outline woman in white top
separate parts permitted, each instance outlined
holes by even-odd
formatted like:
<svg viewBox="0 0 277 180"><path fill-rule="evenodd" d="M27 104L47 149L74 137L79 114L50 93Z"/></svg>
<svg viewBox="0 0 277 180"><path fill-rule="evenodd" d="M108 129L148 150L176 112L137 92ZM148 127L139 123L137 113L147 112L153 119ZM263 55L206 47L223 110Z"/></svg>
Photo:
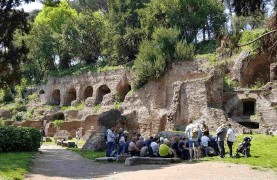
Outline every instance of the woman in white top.
<svg viewBox="0 0 277 180"><path fill-rule="evenodd" d="M228 124L228 128L229 127L227 132L227 136L226 140L227 138L227 143L229 150L229 156L232 157L232 147L235 140L235 132L233 128L232 129L231 124Z"/></svg>

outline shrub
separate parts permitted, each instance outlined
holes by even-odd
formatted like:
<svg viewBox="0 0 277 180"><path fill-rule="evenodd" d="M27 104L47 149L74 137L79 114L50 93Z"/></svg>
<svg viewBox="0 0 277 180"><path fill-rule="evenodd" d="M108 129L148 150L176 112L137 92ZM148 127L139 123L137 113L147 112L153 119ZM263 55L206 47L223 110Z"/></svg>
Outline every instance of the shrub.
<svg viewBox="0 0 277 180"><path fill-rule="evenodd" d="M205 40L207 41L202 41L197 44L196 47L196 54L211 54L215 52L218 45L217 44L216 40Z"/></svg>
<svg viewBox="0 0 277 180"><path fill-rule="evenodd" d="M260 37L261 35L265 33L265 30L263 29L256 29L254 30L250 30L252 31L247 30L243 31L241 35L241 37L239 41L239 44L244 44L248 43L256 38ZM259 50L262 46L262 41L260 40L256 41L255 42L243 47L244 50L251 50L253 55L255 55L256 52L257 54L257 50Z"/></svg>
<svg viewBox="0 0 277 180"><path fill-rule="evenodd" d="M228 90L226 91L231 90L232 90L236 88L237 86L238 88L238 83L236 81L232 80L226 75L226 77L225 75L223 80L224 90Z"/></svg>
<svg viewBox="0 0 277 180"><path fill-rule="evenodd" d="M0 102L3 103L12 102L14 99L14 95L12 93L10 88L6 89L3 90L2 88L0 91Z"/></svg>
<svg viewBox="0 0 277 180"><path fill-rule="evenodd" d="M92 109L95 114L98 110L102 109L101 108L101 105L99 104L97 105L95 105Z"/></svg>
<svg viewBox="0 0 277 180"><path fill-rule="evenodd" d="M23 128L5 127L0 127L0 152L10 152L17 151L15 152L22 151L37 151L40 146L40 134L39 130L33 128L21 127Z"/></svg>
<svg viewBox="0 0 277 180"><path fill-rule="evenodd" d="M175 29L171 28L168 29L164 28L157 28L154 33L151 41L145 41L141 43L137 57L134 63L137 81L135 86L138 88L143 85L149 80L153 79L157 79L161 77L171 65L175 61L185 60L189 60L193 58L194 49L192 45L187 45L186 41L179 40L179 31Z"/></svg>
<svg viewBox="0 0 277 180"><path fill-rule="evenodd" d="M54 120L54 122L53 122L55 127L58 128L62 127L62 126L64 122L63 120Z"/></svg>
<svg viewBox="0 0 277 180"><path fill-rule="evenodd" d="M3 126L4 126L4 121L1 117L0 119L0 127Z"/></svg>
<svg viewBox="0 0 277 180"><path fill-rule="evenodd" d="M32 93L34 94L28 95L28 98L27 96L28 101L38 101L39 99L37 94L36 93Z"/></svg>

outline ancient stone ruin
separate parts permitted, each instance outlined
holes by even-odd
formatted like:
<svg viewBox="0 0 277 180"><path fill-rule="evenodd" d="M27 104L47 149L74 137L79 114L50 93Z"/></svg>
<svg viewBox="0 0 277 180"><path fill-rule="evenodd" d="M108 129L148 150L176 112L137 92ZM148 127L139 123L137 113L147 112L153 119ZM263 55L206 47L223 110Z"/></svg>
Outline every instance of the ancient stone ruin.
<svg viewBox="0 0 277 180"><path fill-rule="evenodd" d="M230 122L237 128L238 132L245 132L254 131L263 132L269 129L273 131L277 131L277 63L264 62L258 58L257 60L247 60L249 53L243 51L240 56L234 62L232 67L228 67L233 80L237 81L241 88L251 84L258 79L267 84L263 88L259 89L239 88L231 90L224 90L223 78L219 67L211 68L207 67L208 60L204 58L198 58L193 61L187 61L176 63L172 67L163 77L156 81L150 81L144 86L136 91L131 90L134 83L134 74L128 70L123 68L99 73L88 73L77 76L58 78L51 77L46 84L37 87L37 92L41 103L36 105L43 107L50 105L55 108L48 110L45 108L39 112L39 116L30 121L22 122L21 126L29 126L39 128L43 126L47 135L52 137L57 132L57 128L53 126L53 121L58 119L65 121L60 130L66 130L74 137L78 127L84 139L91 139L97 134L103 136L108 126L100 123L99 119L112 109L117 108L120 113L114 116L116 122L124 122L119 125L115 122L114 126L122 127L131 133L138 132L144 136L155 135L161 131L184 130L190 119L196 122L205 121L213 131L222 122ZM78 110L74 109L61 110L61 106L68 106L75 107L82 102L85 104L85 108ZM0 111L2 117L8 117L8 112ZM266 74L261 74L260 68ZM87 148L91 148L88 142ZM120 121L123 117L124 121Z"/></svg>

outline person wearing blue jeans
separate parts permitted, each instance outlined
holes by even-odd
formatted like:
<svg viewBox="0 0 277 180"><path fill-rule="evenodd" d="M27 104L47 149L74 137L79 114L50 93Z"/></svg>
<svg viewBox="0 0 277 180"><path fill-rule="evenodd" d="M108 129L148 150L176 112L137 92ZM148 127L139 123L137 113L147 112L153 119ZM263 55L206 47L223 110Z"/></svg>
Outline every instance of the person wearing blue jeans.
<svg viewBox="0 0 277 180"><path fill-rule="evenodd" d="M107 145L106 150L106 157L110 157L113 150L114 150L115 142L115 134L113 132L113 127L112 129L108 129L107 132L107 138L106 147Z"/></svg>
<svg viewBox="0 0 277 180"><path fill-rule="evenodd" d="M119 142L119 146L118 155L121 155L119 154L125 153L126 145L127 135L129 132L125 130L124 130L120 137Z"/></svg>

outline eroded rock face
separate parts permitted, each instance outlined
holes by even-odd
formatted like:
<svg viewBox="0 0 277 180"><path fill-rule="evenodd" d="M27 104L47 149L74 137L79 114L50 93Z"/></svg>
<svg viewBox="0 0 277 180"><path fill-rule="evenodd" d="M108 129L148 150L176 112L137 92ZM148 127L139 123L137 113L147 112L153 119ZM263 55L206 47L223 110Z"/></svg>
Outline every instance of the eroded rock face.
<svg viewBox="0 0 277 180"><path fill-rule="evenodd" d="M262 53L254 58L252 58L249 52L247 52L243 51L235 61L233 68L231 70L232 79L237 81L241 87L246 87L254 84L258 81L262 83L265 83L270 81L270 72L269 74L270 68L270 61L268 61L268 54L264 53Z"/></svg>

